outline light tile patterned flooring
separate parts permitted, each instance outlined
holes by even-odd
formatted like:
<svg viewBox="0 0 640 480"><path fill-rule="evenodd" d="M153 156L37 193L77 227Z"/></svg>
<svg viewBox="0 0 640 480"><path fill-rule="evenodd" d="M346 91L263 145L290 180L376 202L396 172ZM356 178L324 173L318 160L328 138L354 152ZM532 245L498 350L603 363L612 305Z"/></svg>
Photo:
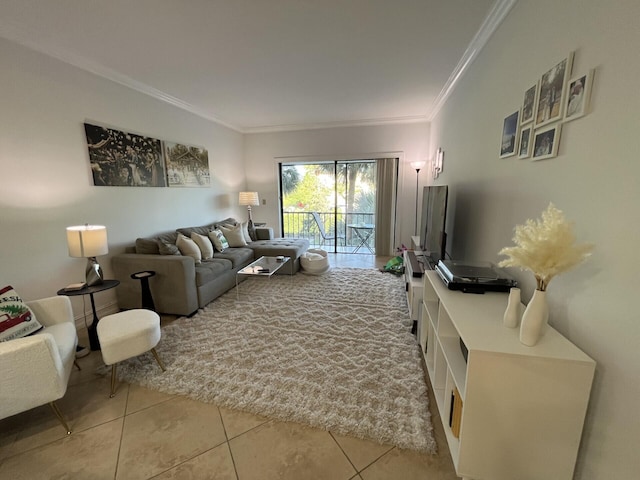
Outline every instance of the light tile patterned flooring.
<svg viewBox="0 0 640 480"><path fill-rule="evenodd" d="M68 437L47 405L0 421L0 479L192 479L247 480L294 479L367 480L398 479L445 480L457 478L449 454L434 400L430 399L433 425L439 449L438 455L425 455L304 426L299 424L275 421L178 396L162 394L135 385L119 384L116 397L109 399L109 378L95 373L102 362L99 352L94 352L78 361L83 370L74 369L66 396L57 402L74 432ZM332 265L366 268L381 268L389 258L344 254L330 256ZM79 338L86 344L86 331L80 331Z"/></svg>

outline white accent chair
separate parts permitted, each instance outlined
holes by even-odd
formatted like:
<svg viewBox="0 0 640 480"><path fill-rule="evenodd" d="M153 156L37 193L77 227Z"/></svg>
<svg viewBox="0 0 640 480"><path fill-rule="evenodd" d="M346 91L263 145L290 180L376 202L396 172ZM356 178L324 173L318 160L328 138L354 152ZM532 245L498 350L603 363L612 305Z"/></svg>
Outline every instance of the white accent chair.
<svg viewBox="0 0 640 480"><path fill-rule="evenodd" d="M26 303L33 312L37 320L44 328L33 335L0 343L0 419L14 415L48 403L68 434L72 433L55 402L65 395L71 371L74 364L77 341L77 336L70 299L65 296L56 296L33 301Z"/></svg>

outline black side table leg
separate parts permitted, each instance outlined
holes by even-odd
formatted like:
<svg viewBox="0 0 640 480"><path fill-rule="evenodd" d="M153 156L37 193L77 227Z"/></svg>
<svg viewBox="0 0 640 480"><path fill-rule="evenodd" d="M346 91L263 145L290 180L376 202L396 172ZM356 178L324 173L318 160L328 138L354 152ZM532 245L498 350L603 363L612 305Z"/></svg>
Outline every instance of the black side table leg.
<svg viewBox="0 0 640 480"><path fill-rule="evenodd" d="M90 296L93 315L93 320L91 324L87 327L90 345L90 349L93 351L100 350L100 345L97 333L97 328L98 320L93 293L91 293Z"/></svg>
<svg viewBox="0 0 640 480"><path fill-rule="evenodd" d="M141 278L142 302L142 308L150 310L155 312L155 307L149 284L149 277Z"/></svg>

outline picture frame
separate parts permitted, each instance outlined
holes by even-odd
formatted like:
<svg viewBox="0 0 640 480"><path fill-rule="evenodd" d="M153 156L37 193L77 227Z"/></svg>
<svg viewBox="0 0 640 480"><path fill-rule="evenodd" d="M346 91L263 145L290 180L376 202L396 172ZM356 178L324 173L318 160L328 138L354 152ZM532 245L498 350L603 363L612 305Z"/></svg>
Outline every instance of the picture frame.
<svg viewBox="0 0 640 480"><path fill-rule="evenodd" d="M506 117L503 122L500 153L500 158L506 158L515 155L516 151L517 135L519 123L518 122L520 111L519 109Z"/></svg>
<svg viewBox="0 0 640 480"><path fill-rule="evenodd" d="M573 120L581 117L587 114L589 109L592 86L595 73L593 68L585 74L574 77L568 81L565 115L565 121Z"/></svg>
<svg viewBox="0 0 640 480"><path fill-rule="evenodd" d="M165 166L162 154L162 142L158 139L115 129L100 125L84 123L90 165L94 186L160 187L166 187Z"/></svg>
<svg viewBox="0 0 640 480"><path fill-rule="evenodd" d="M552 123L563 118L566 93L567 89L567 80L571 74L574 53L572 51L568 56L542 75L540 81L540 85L535 116L535 124L536 128Z"/></svg>
<svg viewBox="0 0 640 480"><path fill-rule="evenodd" d="M530 125L521 129L518 142L518 159L525 159L530 157L531 153L533 127L534 126Z"/></svg>
<svg viewBox="0 0 640 480"><path fill-rule="evenodd" d="M557 155L560 141L561 123L556 123L556 124L540 129L536 129L533 144L532 159L534 161L557 157Z"/></svg>
<svg viewBox="0 0 640 480"><path fill-rule="evenodd" d="M533 121L535 115L537 102L538 92L540 83L538 80L536 83L525 91L524 95L521 118L520 119L520 124L523 125Z"/></svg>
<svg viewBox="0 0 640 480"><path fill-rule="evenodd" d="M166 170L167 174L167 183L169 187L210 187L210 173L207 149L200 147L165 141L163 143Z"/></svg>

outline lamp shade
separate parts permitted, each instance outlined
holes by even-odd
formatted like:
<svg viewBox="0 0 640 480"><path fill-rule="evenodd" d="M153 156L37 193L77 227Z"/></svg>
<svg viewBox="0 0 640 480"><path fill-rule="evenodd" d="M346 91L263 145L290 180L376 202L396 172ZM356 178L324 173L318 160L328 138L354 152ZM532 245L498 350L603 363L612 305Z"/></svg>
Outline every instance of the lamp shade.
<svg viewBox="0 0 640 480"><path fill-rule="evenodd" d="M83 257L88 258L107 254L108 250L107 231L105 226L95 225L83 225L81 226L75 226L67 227L67 239L69 254L72 257Z"/></svg>
<svg viewBox="0 0 640 480"><path fill-rule="evenodd" d="M259 205L259 197L258 192L239 192L239 205L248 206L255 206Z"/></svg>
<svg viewBox="0 0 640 480"><path fill-rule="evenodd" d="M419 170L423 168L425 164L425 162L423 161L414 161L416 162L411 162L411 165L414 169Z"/></svg>

